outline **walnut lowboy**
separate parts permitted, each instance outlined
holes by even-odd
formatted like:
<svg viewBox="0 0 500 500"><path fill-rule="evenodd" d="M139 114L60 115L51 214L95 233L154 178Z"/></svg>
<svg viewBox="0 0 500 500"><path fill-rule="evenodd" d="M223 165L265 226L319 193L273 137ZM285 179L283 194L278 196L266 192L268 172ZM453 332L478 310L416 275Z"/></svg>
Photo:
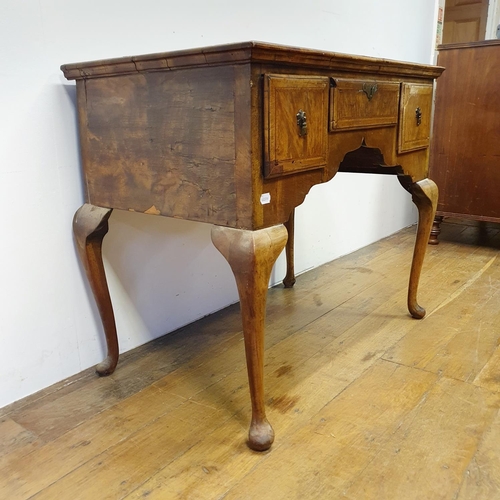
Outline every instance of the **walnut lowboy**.
<svg viewBox="0 0 500 500"><path fill-rule="evenodd" d="M417 302L417 287L437 201L437 187L427 176L433 80L441 74L443 68L250 42L223 46L75 64L61 66L66 78L76 80L81 150L87 200L74 217L74 231L80 255L101 314L108 350L107 358L96 367L100 375L112 374L118 362L118 344L114 316L101 255L102 241L108 230L108 220L113 208L213 223L212 241L231 266L239 290L252 408L248 445L255 450L267 450L273 442L274 432L266 417L264 401L263 353L266 294L272 266L286 244L288 268L284 286L294 286L293 255L294 208L302 202L312 185L328 181L339 171L397 175L402 186L410 192L420 214L409 284L408 307L413 318L422 318L426 312Z"/></svg>

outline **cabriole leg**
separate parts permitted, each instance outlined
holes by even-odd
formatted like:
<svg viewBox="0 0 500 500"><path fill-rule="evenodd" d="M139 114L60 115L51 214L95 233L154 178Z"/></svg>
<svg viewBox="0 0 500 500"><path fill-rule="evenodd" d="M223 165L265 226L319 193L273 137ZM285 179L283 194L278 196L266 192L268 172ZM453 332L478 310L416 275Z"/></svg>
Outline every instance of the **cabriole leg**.
<svg viewBox="0 0 500 500"><path fill-rule="evenodd" d="M96 372L102 376L111 374L115 370L118 360L119 352L115 320L104 269L102 258L102 241L108 230L108 222L112 209L101 208L90 204L84 204L75 214L73 222L73 229L80 258L85 270L96 301L103 325L107 346L107 358L96 366Z"/></svg>
<svg viewBox="0 0 500 500"><path fill-rule="evenodd" d="M252 418L249 433L249 447L257 451L268 450L274 441L274 432L266 417L264 399L264 378L263 374L264 358L264 330L267 290L272 268L277 258L283 249L287 240L287 232L283 224L269 228L253 231L236 229L214 226L211 234L214 245L227 260L234 274L239 294L244 336L246 357L252 408Z"/></svg>
<svg viewBox="0 0 500 500"><path fill-rule="evenodd" d="M438 196L438 189L435 183L429 178L409 185L409 190L412 195L412 199L417 207L419 216L416 240L413 257L410 275L408 295L408 308L410 313L414 318L419 319L424 318L426 311L417 303L417 290L427 245L437 206Z"/></svg>
<svg viewBox="0 0 500 500"><path fill-rule="evenodd" d="M296 281L294 270L294 223L295 209L293 209L288 220L285 224L288 234L288 238L286 246L286 260L287 270L286 275L283 282L285 288L292 288Z"/></svg>

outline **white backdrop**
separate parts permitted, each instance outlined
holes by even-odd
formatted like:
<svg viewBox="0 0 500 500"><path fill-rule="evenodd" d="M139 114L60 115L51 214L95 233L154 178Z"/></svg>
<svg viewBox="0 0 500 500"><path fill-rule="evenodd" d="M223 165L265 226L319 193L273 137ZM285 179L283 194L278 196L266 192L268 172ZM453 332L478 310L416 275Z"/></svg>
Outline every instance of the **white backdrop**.
<svg viewBox="0 0 500 500"><path fill-rule="evenodd" d="M424 63L432 60L437 0L308 0L241 1L103 0L1 0L0 7L0 225L2 232L0 263L1 300L0 315L0 407L36 391L101 361L104 355L102 330L94 302L77 259L71 231L72 215L83 202L76 124L74 83L65 80L58 66L67 63L249 40L255 40ZM210 225L114 211L104 246L104 257L116 315L121 351L128 350L237 301L236 287L227 264L210 243ZM314 187L296 214L296 271L306 270L367 245L417 220L410 198L394 177L339 175L329 184ZM273 282L282 280L285 262L281 256L273 273Z"/></svg>

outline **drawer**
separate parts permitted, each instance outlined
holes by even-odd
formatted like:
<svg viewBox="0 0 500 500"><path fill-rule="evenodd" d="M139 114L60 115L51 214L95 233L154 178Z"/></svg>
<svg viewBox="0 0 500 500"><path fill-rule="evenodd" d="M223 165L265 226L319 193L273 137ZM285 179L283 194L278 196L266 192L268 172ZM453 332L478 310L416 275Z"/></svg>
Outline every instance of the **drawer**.
<svg viewBox="0 0 500 500"><path fill-rule="evenodd" d="M398 120L399 93L400 87L399 82L388 82L332 78L330 94L330 131L349 129L361 129L396 125Z"/></svg>
<svg viewBox="0 0 500 500"><path fill-rule="evenodd" d="M328 141L328 115L329 77L313 77L303 76L266 74L264 78L264 177L271 177L295 173L301 171L325 167L327 161Z"/></svg>
<svg viewBox="0 0 500 500"><path fill-rule="evenodd" d="M428 84L403 83L401 94L400 119L398 142L398 152L402 153L429 147L430 135L431 117L433 86Z"/></svg>

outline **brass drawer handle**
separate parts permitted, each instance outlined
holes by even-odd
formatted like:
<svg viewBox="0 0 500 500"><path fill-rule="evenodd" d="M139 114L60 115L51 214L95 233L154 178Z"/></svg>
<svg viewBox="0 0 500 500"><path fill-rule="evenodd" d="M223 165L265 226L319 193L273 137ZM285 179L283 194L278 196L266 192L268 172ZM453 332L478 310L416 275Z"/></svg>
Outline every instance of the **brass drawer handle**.
<svg viewBox="0 0 500 500"><path fill-rule="evenodd" d="M304 112L301 108L296 116L297 122L297 124L299 128L299 135L302 136L306 136L307 134L307 119L305 111Z"/></svg>
<svg viewBox="0 0 500 500"><path fill-rule="evenodd" d="M420 107L417 107L415 112L416 114L416 122L417 126L420 126L421 124L422 116L422 112Z"/></svg>
<svg viewBox="0 0 500 500"><path fill-rule="evenodd" d="M371 100L378 89L378 85L376 84L377 83L373 84L364 83L362 87L362 93L363 91L366 95L369 101Z"/></svg>

